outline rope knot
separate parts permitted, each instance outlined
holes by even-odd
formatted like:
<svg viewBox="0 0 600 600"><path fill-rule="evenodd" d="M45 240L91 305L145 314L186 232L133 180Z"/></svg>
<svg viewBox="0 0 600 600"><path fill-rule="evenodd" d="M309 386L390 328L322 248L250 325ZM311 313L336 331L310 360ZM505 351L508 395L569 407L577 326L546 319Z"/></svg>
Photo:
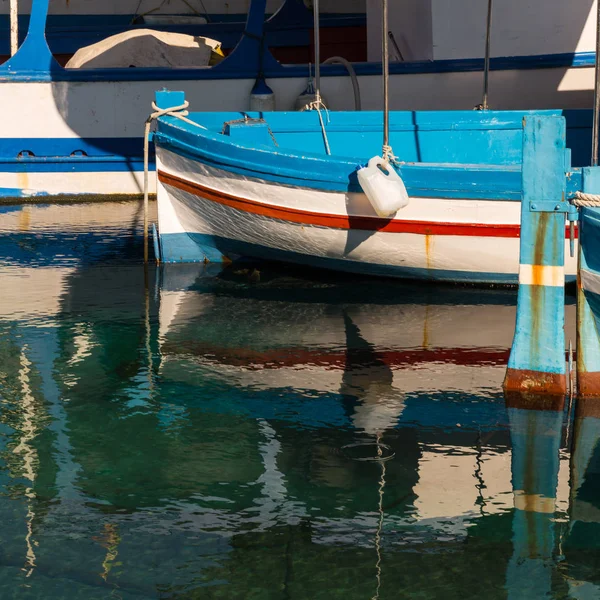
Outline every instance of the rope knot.
<svg viewBox="0 0 600 600"><path fill-rule="evenodd" d="M591 194L578 191L575 196L571 201L572 204L577 207L600 207L600 194Z"/></svg>
<svg viewBox="0 0 600 600"><path fill-rule="evenodd" d="M398 158L394 155L392 146L390 145L386 145L384 144L382 149L383 153L383 157L382 157L386 162L396 164L398 163Z"/></svg>
<svg viewBox="0 0 600 600"><path fill-rule="evenodd" d="M189 102L185 101L182 105L162 109L157 106L155 102L152 102L152 108L155 112L151 113L147 119L147 123L150 123L155 120L163 116L167 115L176 117L180 118L189 116L189 111L186 110L189 106Z"/></svg>
<svg viewBox="0 0 600 600"><path fill-rule="evenodd" d="M316 110L318 114L326 151L327 155L331 155L331 151L327 134L321 111L322 109L326 112L327 118L327 122L329 125L330 121L329 111L324 103L319 93L317 93L315 100L306 105L301 111L309 111Z"/></svg>

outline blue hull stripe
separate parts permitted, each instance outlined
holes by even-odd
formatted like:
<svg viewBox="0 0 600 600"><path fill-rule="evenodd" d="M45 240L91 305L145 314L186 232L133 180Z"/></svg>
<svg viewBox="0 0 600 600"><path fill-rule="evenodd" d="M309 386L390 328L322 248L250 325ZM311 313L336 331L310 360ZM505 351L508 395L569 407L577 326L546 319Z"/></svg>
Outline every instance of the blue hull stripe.
<svg viewBox="0 0 600 600"><path fill-rule="evenodd" d="M66 69L54 67L50 70L38 69L11 71L0 69L0 81L48 82L53 81L95 82L100 81L171 81L237 79L253 79L256 74L246 69L239 68L179 69L155 68L116 69ZM579 52L524 56L492 58L490 68L494 71L543 69L554 68L593 68L595 63L595 52ZM390 73L394 75L409 74L474 72L482 71L484 67L484 60L479 58L459 59L390 63ZM287 66L279 65L275 68L265 69L265 75L269 78L307 78L309 74L308 65L295 65ZM353 63L358 76L381 76L381 63ZM337 65L324 65L321 70L322 77L346 77L347 73L344 68Z"/></svg>
<svg viewBox="0 0 600 600"><path fill-rule="evenodd" d="M322 133L316 113L250 113L249 117L263 117L266 122L243 125L239 113L192 113L190 117L209 130L202 130L169 117L160 118L154 140L158 146L188 159L246 177L299 188L343 192L361 192L356 173L359 167L380 151L380 112L331 112L327 129L333 156L325 155ZM411 196L519 201L522 196L522 178L520 166L522 161L523 118L534 115L562 115L561 111L493 111L478 113L472 111L422 112L398 111L390 114L390 141L404 162L398 168ZM574 113L575 128L585 117ZM270 137L271 130L276 142Z"/></svg>
<svg viewBox="0 0 600 600"><path fill-rule="evenodd" d="M509 200L514 201L521 201L521 172L512 166L482 167L469 169L460 164L456 168L432 165L426 167L420 166L404 165L400 170L409 194L414 197ZM340 175L336 179L327 181L317 177L317 172L311 178L311 173L298 171L279 169L272 162L273 158L281 159L282 154L263 155L264 165L253 165L242 158L236 160L236 147L230 144L221 143L221 147L229 149L229 156L215 156L208 152L199 153L198 149L184 142L162 135L156 135L155 139L161 146L177 155L220 169L246 177L293 187L323 191L348 192L362 192L356 177L356 167L354 163L340 161L335 165L334 160L328 161L331 168L329 175ZM309 168L316 166L310 163Z"/></svg>
<svg viewBox="0 0 600 600"><path fill-rule="evenodd" d="M91 172L136 172L143 171L143 141L141 136L137 138L0 138L0 172L9 173ZM151 168L155 169L155 163L152 155Z"/></svg>

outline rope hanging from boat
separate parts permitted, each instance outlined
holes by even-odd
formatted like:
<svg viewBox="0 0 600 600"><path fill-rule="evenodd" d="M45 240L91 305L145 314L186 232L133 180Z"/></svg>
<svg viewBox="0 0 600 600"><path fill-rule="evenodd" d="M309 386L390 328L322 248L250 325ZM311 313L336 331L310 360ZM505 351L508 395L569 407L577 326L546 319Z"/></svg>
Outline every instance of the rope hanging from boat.
<svg viewBox="0 0 600 600"><path fill-rule="evenodd" d="M578 191L575 196L571 201L572 204L577 207L600 207L600 195L596 194L591 194Z"/></svg>
<svg viewBox="0 0 600 600"><path fill-rule="evenodd" d="M328 109L322 100L317 87L315 100L304 107L301 111L309 111L316 110L318 113L321 128L325 146L326 154L331 156L331 152L326 129L321 110L325 110L327 117L327 121L329 124L329 111Z"/></svg>
<svg viewBox="0 0 600 600"><path fill-rule="evenodd" d="M152 122L159 118L167 115L175 117L187 123L202 129L207 130L203 126L187 118L188 113L189 102L185 101L182 105L163 109L159 108L154 101L151 106L155 112L151 113L145 122L144 141L144 263L148 263L148 240L149 236L148 227L149 184L149 139Z"/></svg>
<svg viewBox="0 0 600 600"><path fill-rule="evenodd" d="M397 162L397 159L390 144L389 135L389 47L387 31L389 30L388 21L388 0L382 0L382 55L383 77L383 139L382 158L388 163Z"/></svg>
<svg viewBox="0 0 600 600"><path fill-rule="evenodd" d="M329 123L329 112L321 97L320 88L320 13L319 0L313 0L313 7L314 37L315 61L315 99L304 107L302 111L309 111L316 110L318 114L327 156L331 155L331 151L324 120L321 111L323 108L327 113L327 120Z"/></svg>
<svg viewBox="0 0 600 600"><path fill-rule="evenodd" d="M397 163L398 159L393 152L393 148L389 145L384 144L383 147L382 157L386 162L391 163Z"/></svg>
<svg viewBox="0 0 600 600"><path fill-rule="evenodd" d="M486 40L484 64L484 74L483 95L481 107L482 110L488 110L489 86L490 56L491 35L492 19L492 0L488 0L487 20L486 27Z"/></svg>

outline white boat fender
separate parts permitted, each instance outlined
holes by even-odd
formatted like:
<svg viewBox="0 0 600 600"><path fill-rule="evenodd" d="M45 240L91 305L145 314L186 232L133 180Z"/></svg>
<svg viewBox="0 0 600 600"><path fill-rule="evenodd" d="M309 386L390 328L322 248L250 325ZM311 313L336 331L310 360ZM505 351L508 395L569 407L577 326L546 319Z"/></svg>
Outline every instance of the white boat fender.
<svg viewBox="0 0 600 600"><path fill-rule="evenodd" d="M357 174L360 185L379 217L391 217L400 209L409 204L409 197L404 182L394 167L381 157L375 156L369 160L368 165L358 170Z"/></svg>
<svg viewBox="0 0 600 600"><path fill-rule="evenodd" d="M270 112L275 111L276 106L275 99L275 95L273 91L266 83L265 78L259 77L256 81L250 95L250 110L258 112Z"/></svg>

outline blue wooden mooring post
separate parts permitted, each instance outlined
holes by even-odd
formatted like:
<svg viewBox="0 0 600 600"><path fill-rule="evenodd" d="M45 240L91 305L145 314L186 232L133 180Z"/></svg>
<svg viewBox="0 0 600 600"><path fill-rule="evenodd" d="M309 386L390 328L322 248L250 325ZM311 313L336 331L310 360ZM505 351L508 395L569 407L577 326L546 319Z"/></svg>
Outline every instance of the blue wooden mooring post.
<svg viewBox="0 0 600 600"><path fill-rule="evenodd" d="M529 394L562 395L566 393L564 316L564 262L566 213L568 209L566 198L566 176L568 157L566 150L566 122L562 116L526 116L524 120L522 174L522 199L520 245L519 287L516 329L504 385L505 391Z"/></svg>

